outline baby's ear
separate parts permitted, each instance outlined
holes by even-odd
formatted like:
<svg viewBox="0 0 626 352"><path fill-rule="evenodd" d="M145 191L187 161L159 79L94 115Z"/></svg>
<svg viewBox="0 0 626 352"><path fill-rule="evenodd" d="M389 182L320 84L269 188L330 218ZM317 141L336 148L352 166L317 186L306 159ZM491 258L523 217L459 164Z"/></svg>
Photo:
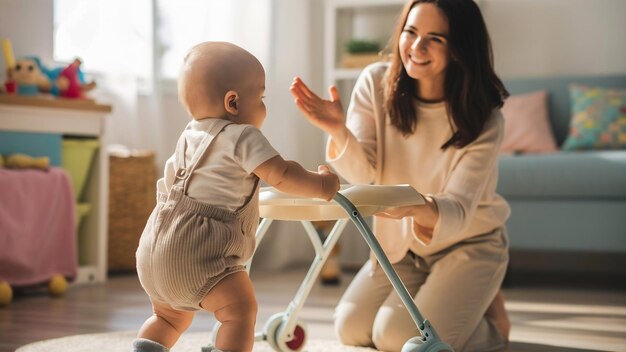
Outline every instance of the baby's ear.
<svg viewBox="0 0 626 352"><path fill-rule="evenodd" d="M239 97L237 92L233 90L230 90L225 94L224 99L224 105L225 109L229 114L233 115L237 115L239 111Z"/></svg>

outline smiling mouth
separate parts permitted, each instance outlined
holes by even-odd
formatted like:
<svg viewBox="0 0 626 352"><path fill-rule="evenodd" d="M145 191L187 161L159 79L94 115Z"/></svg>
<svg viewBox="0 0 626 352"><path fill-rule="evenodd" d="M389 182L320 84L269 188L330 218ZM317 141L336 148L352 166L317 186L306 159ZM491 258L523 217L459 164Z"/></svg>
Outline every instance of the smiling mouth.
<svg viewBox="0 0 626 352"><path fill-rule="evenodd" d="M417 65L426 65L432 62L430 61L432 60L425 60L427 59L422 60L411 56L409 54L409 60L413 63Z"/></svg>

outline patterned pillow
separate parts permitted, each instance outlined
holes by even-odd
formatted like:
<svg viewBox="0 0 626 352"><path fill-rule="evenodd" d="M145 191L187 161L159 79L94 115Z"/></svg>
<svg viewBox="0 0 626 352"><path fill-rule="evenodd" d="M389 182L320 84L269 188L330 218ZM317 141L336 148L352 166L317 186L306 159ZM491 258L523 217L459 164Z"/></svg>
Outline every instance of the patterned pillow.
<svg viewBox="0 0 626 352"><path fill-rule="evenodd" d="M572 105L572 116L569 134L563 145L563 150L615 149L626 149L626 90L619 90L577 85L570 85L570 98Z"/></svg>

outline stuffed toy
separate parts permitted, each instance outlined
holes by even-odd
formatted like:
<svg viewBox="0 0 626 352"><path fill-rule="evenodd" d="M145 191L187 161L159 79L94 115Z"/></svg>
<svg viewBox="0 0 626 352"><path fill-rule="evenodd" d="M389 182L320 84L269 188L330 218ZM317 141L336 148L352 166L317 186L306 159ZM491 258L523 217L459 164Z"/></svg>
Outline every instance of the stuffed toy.
<svg viewBox="0 0 626 352"><path fill-rule="evenodd" d="M45 72L49 79L53 83L49 92L54 95L69 98L86 98L85 93L95 88L96 84L94 81L89 82L85 82L84 76L80 68L82 61L77 58L64 68L58 68L50 70L46 70Z"/></svg>
<svg viewBox="0 0 626 352"><path fill-rule="evenodd" d="M41 64L38 58L32 57L17 60L14 67L10 69L9 75L10 79L16 82L18 95L25 95L32 96L37 95L42 91L49 91L51 87L51 83L47 76L43 73Z"/></svg>
<svg viewBox="0 0 626 352"><path fill-rule="evenodd" d="M6 167L18 169L31 168L39 169L43 170L47 170L49 166L49 157L32 157L25 154L17 153L11 155L7 157L5 161Z"/></svg>

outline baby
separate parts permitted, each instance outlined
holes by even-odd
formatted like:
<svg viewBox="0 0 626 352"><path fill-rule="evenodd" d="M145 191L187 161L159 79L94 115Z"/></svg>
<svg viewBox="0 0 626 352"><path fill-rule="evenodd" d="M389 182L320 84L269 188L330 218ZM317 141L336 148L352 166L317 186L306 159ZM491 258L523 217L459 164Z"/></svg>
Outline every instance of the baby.
<svg viewBox="0 0 626 352"><path fill-rule="evenodd" d="M233 44L222 42L205 42L192 48L184 59L178 83L179 100L193 118L180 137L174 153L166 163L164 175L157 183L157 203L142 234L136 256L139 279L152 304L154 314L146 320L133 343L134 351L168 351L191 323L196 311L202 309L213 313L221 325L214 345L208 351L252 351L257 305L252 284L243 266L251 257L255 248L255 234L259 219L258 195L259 179L283 192L331 200L339 188L339 178L325 166L320 166L317 173L305 169L296 162L284 160L259 130L266 116L264 100L265 74L262 65L252 54Z"/></svg>

